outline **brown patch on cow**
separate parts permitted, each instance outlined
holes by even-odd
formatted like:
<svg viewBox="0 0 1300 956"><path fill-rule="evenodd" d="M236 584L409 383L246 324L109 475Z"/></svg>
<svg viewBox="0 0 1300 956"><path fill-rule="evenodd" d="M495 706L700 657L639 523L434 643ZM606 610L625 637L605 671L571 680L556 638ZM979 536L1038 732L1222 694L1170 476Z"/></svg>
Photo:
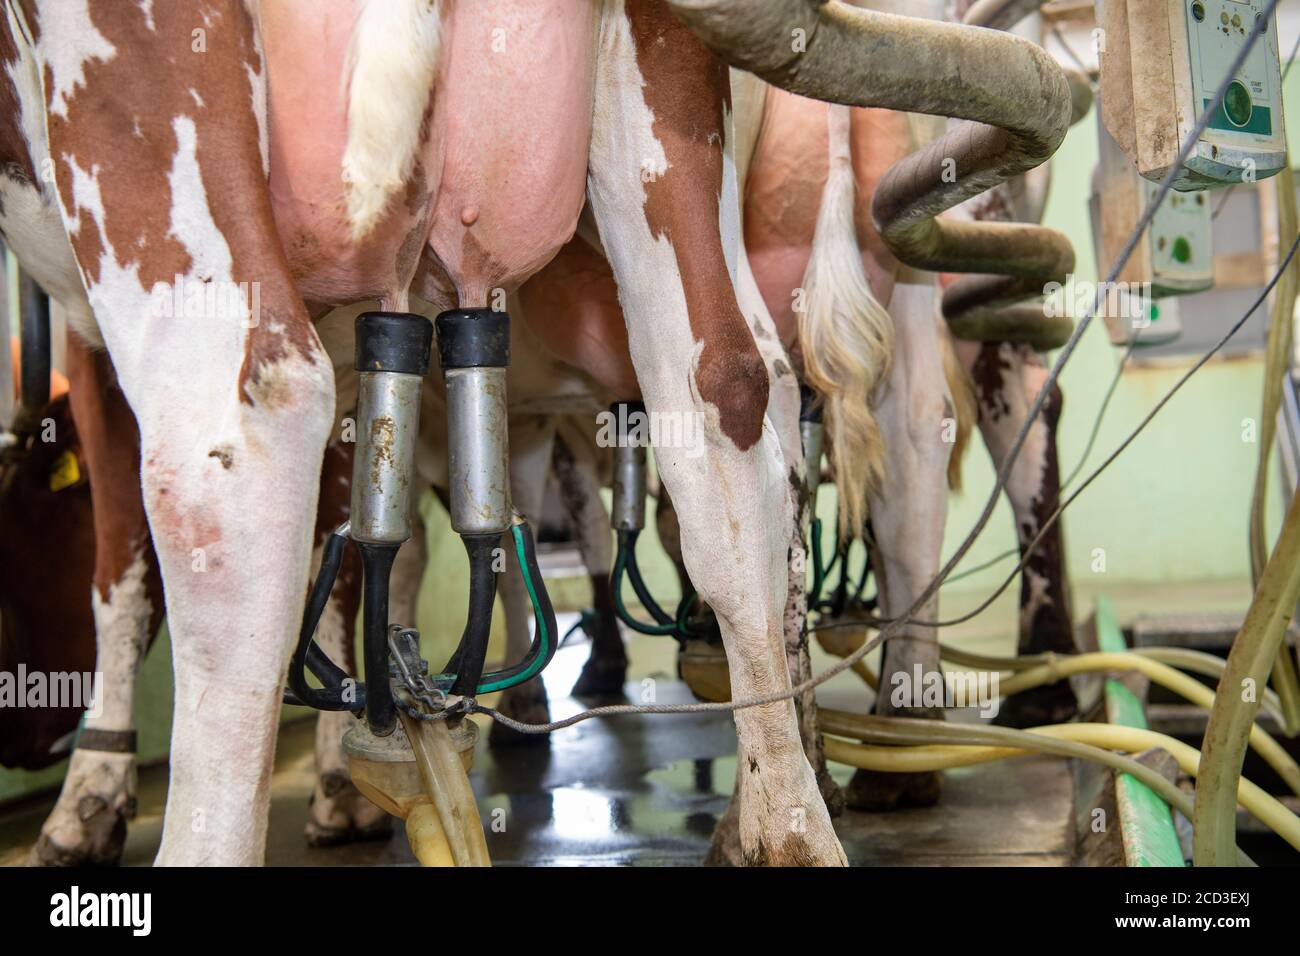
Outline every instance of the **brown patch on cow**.
<svg viewBox="0 0 1300 956"><path fill-rule="evenodd" d="M645 185L645 215L653 236L668 238L676 256L694 339L704 344L694 376L701 398L718 408L720 430L743 452L760 440L770 385L764 362L736 300L719 235L719 206L723 175L724 109L730 105L727 67L711 53L671 13L666 4L644 0L633 0L626 4L646 101L654 116L653 133L663 148L669 164L667 172Z"/></svg>
<svg viewBox="0 0 1300 956"><path fill-rule="evenodd" d="M85 673L95 670L95 630L90 600L96 552L90 487L84 482L52 492L49 477L63 454L74 454L84 467L84 454L66 396L51 402L42 415L55 423L53 442L34 442L28 453L0 467L0 672L14 674L21 663L32 673ZM82 714L81 707L0 707L0 766L37 770L59 761L64 755L50 753L50 746L76 728Z"/></svg>
<svg viewBox="0 0 1300 956"><path fill-rule="evenodd" d="M18 93L9 72L11 65L16 64L19 58L17 45L18 41L12 34L6 19L0 26L0 172L40 188L33 159L21 129ZM35 30L34 21L28 26Z"/></svg>
<svg viewBox="0 0 1300 956"><path fill-rule="evenodd" d="M210 450L208 454L208 458L216 458L225 470L230 470L233 465L233 456L229 448L222 447Z"/></svg>
<svg viewBox="0 0 1300 956"><path fill-rule="evenodd" d="M162 616L162 588L153 551L140 485L140 440L136 419L117 383L109 355L102 351L93 351L76 334L67 336L67 360L70 402L94 491L96 551L94 585L102 600L107 599L110 588L121 580L141 552L147 561L146 587L159 624Z"/></svg>
<svg viewBox="0 0 1300 956"><path fill-rule="evenodd" d="M110 61L90 60L83 64L85 83L67 99L67 117L48 116L51 154L56 157L56 183L65 207L75 216L70 161L97 179L104 210L104 236L90 228L89 216L80 214L82 228L71 240L79 262L91 281L98 281L98 260L110 246L119 268L137 267L145 290L192 270L191 254L171 232L172 191L169 176L179 146L173 124L180 116L189 118L195 126L197 160L212 218L230 247L233 281L259 282L261 311L248 335L238 385L242 401L254 405L255 386L266 368L295 353L312 362L316 343L276 233L259 147L259 131L253 109L253 78L264 71L248 10L241 0L174 0L152 7L154 29L149 29L141 6L114 0L89 0L90 21L118 52ZM206 49L195 52L193 30L203 28Z"/></svg>
<svg viewBox="0 0 1300 956"><path fill-rule="evenodd" d="M1013 368L1009 358L1002 354L1002 343L985 343L980 346L978 354L972 366L970 376L977 394L981 419L994 423L1010 412L1010 405L1005 393L1005 375Z"/></svg>
<svg viewBox="0 0 1300 956"><path fill-rule="evenodd" d="M1047 531L1030 556L1023 574L1020 605L1023 612L1029 606L1031 598L1031 575L1046 581L1046 591L1032 617L1026 621L1022 616L1019 644L1019 653L1039 653L1049 651L1064 653L1076 652L1064 553L1062 525L1058 522ZM1056 443L1056 432L1063 410L1063 392L1054 384L1041 413L1046 432L1042 478L1038 494L1030 506L1033 522L1023 521L1019 529L1022 549L1036 536L1059 506L1061 493L1059 464Z"/></svg>

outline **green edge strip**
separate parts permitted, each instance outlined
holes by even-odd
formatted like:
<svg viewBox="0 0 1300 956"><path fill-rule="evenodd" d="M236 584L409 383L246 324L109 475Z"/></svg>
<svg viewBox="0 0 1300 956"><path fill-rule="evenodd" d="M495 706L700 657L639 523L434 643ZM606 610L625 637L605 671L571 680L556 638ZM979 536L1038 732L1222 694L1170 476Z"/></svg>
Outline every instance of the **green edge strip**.
<svg viewBox="0 0 1300 956"><path fill-rule="evenodd" d="M1127 867L1182 867L1186 865L1169 806L1147 786L1128 774L1117 773L1116 786L1117 803ZM1108 723L1147 730L1142 703L1133 692L1116 680L1107 678L1104 689ZM1114 609L1108 599L1103 596L1097 599L1095 618L1099 649L1104 652L1124 652L1126 645Z"/></svg>

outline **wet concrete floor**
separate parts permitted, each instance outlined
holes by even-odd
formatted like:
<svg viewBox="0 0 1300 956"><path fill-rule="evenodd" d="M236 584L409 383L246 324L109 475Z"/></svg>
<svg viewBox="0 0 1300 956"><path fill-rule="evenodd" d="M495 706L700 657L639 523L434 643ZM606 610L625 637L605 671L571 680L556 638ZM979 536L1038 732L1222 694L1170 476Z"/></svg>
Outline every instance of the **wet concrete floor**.
<svg viewBox="0 0 1300 956"><path fill-rule="evenodd" d="M727 807L735 773L735 730L728 714L634 715L588 721L552 735L548 746L493 750L487 746L487 719L479 717L482 733L471 778L487 828L488 848L495 865L695 865L704 858L713 828ZM947 772L941 808L884 814L844 813L835 825L852 863L862 865L1071 865L1073 854L1073 783L1068 763L1044 758L1024 758ZM267 862L271 865L413 865L400 824L388 840L324 849L307 847L303 835L313 778L313 721L288 723L281 731L273 780ZM630 642L632 660L625 698L639 702L651 689L660 703L694 700L686 687L674 679L673 641L639 638ZM140 771L139 812L130 829L124 863L148 866L158 849L166 787L165 765ZM53 802L52 795L0 813L0 864L20 864ZM545 674L555 719L570 715L586 705L566 695L588 654L588 645L578 640L560 650ZM818 697L827 705L864 712L867 692L852 674L844 674L824 685ZM847 784L852 768L836 766L833 776ZM817 669L831 662L818 652Z"/></svg>

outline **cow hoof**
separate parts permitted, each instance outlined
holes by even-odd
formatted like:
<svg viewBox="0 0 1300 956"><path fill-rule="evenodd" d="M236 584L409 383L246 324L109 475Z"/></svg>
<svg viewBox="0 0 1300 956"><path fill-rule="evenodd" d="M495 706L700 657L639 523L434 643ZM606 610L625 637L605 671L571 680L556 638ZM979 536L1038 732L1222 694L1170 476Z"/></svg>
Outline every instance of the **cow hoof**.
<svg viewBox="0 0 1300 956"><path fill-rule="evenodd" d="M392 834L392 818L362 795L340 769L321 774L309 802L309 817L305 827L305 839L311 847L332 847L358 842L386 839Z"/></svg>
<svg viewBox="0 0 1300 956"><path fill-rule="evenodd" d="M127 831L128 813L112 810L100 798L83 798L81 811L88 814L76 828L59 828L55 832L43 831L29 854L27 865L47 867L116 866L121 862ZM70 836L69 842L60 842Z"/></svg>
<svg viewBox="0 0 1300 956"><path fill-rule="evenodd" d="M1078 715L1077 699L1068 679L1054 684L1033 688L1014 695L1002 701L992 723L998 726L1022 729L1068 722Z"/></svg>
<svg viewBox="0 0 1300 956"><path fill-rule="evenodd" d="M496 708L500 713L517 721L531 724L546 723L550 721L549 706L544 687L538 682L533 681L505 691ZM489 746L496 747L530 746L534 747L549 746L549 734L539 733L532 734L519 732L497 721L493 721L489 734Z"/></svg>
<svg viewBox="0 0 1300 956"><path fill-rule="evenodd" d="M872 812L886 812L898 809L934 806L939 801L942 788L942 774L936 771L916 773L896 773L858 769L854 774L845 794L845 801L848 808L859 811Z"/></svg>
<svg viewBox="0 0 1300 956"><path fill-rule="evenodd" d="M736 811L737 801L733 798L724 814L715 827L708 852L703 862L704 866L717 866L738 867L744 865L744 861L739 832L739 815Z"/></svg>
<svg viewBox="0 0 1300 956"><path fill-rule="evenodd" d="M616 696L622 693L626 678L627 660L624 655L615 656L599 655L594 651L583 668L571 692L573 697L601 697Z"/></svg>
<svg viewBox="0 0 1300 956"><path fill-rule="evenodd" d="M338 827L323 825L309 819L305 828L305 836L307 844L314 848L328 848L362 842L381 841L389 839L393 833L392 818L385 814L384 819L365 826L344 826Z"/></svg>
<svg viewBox="0 0 1300 956"><path fill-rule="evenodd" d="M821 813L821 793L813 793L810 782L803 799L793 799L783 805L769 801L766 810L755 820L747 820L749 847L742 842L740 798L735 794L715 829L704 865L711 866L755 866L774 867L803 866L846 866L847 860L827 815ZM760 791L757 787L748 799L753 800ZM768 791L768 796L776 796L775 791Z"/></svg>
<svg viewBox="0 0 1300 956"><path fill-rule="evenodd" d="M27 864L35 866L113 866L120 863L126 839L127 823L136 814L134 755L76 750L73 754L58 802L43 826L39 838L28 855Z"/></svg>

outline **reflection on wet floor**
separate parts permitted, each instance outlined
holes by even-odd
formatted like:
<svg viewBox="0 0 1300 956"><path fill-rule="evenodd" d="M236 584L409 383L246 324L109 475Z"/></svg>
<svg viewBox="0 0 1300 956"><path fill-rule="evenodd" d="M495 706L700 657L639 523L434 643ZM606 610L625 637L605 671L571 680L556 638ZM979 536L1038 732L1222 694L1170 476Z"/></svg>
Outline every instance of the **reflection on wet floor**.
<svg viewBox="0 0 1300 956"><path fill-rule="evenodd" d="M714 826L727 807L735 775L735 732L727 713L677 715L629 715L588 721L551 735L548 745L491 750L484 718L472 779L495 865L694 865L704 858ZM835 823L851 862L863 864L1069 865L1073 848L1072 783L1067 763L1027 758L947 773L942 808L879 814L846 813ZM399 823L388 840L325 849L307 847L303 834L313 782L313 721L307 719L282 728L273 780L267 863L273 865L415 865ZM675 645L670 639L630 641L632 681L625 688L625 701L683 702L693 700L687 688L673 678ZM148 865L158 850L167 768L154 766L140 772L139 812L127 838L126 865ZM0 813L0 864L20 864L54 801L52 796ZM554 718L566 717L589 705L566 696L588 654L589 646L580 640L560 649L545 675ZM833 706L864 711L867 697L853 675L842 675L822 688L821 699ZM834 777L845 784L853 771L835 766Z"/></svg>

